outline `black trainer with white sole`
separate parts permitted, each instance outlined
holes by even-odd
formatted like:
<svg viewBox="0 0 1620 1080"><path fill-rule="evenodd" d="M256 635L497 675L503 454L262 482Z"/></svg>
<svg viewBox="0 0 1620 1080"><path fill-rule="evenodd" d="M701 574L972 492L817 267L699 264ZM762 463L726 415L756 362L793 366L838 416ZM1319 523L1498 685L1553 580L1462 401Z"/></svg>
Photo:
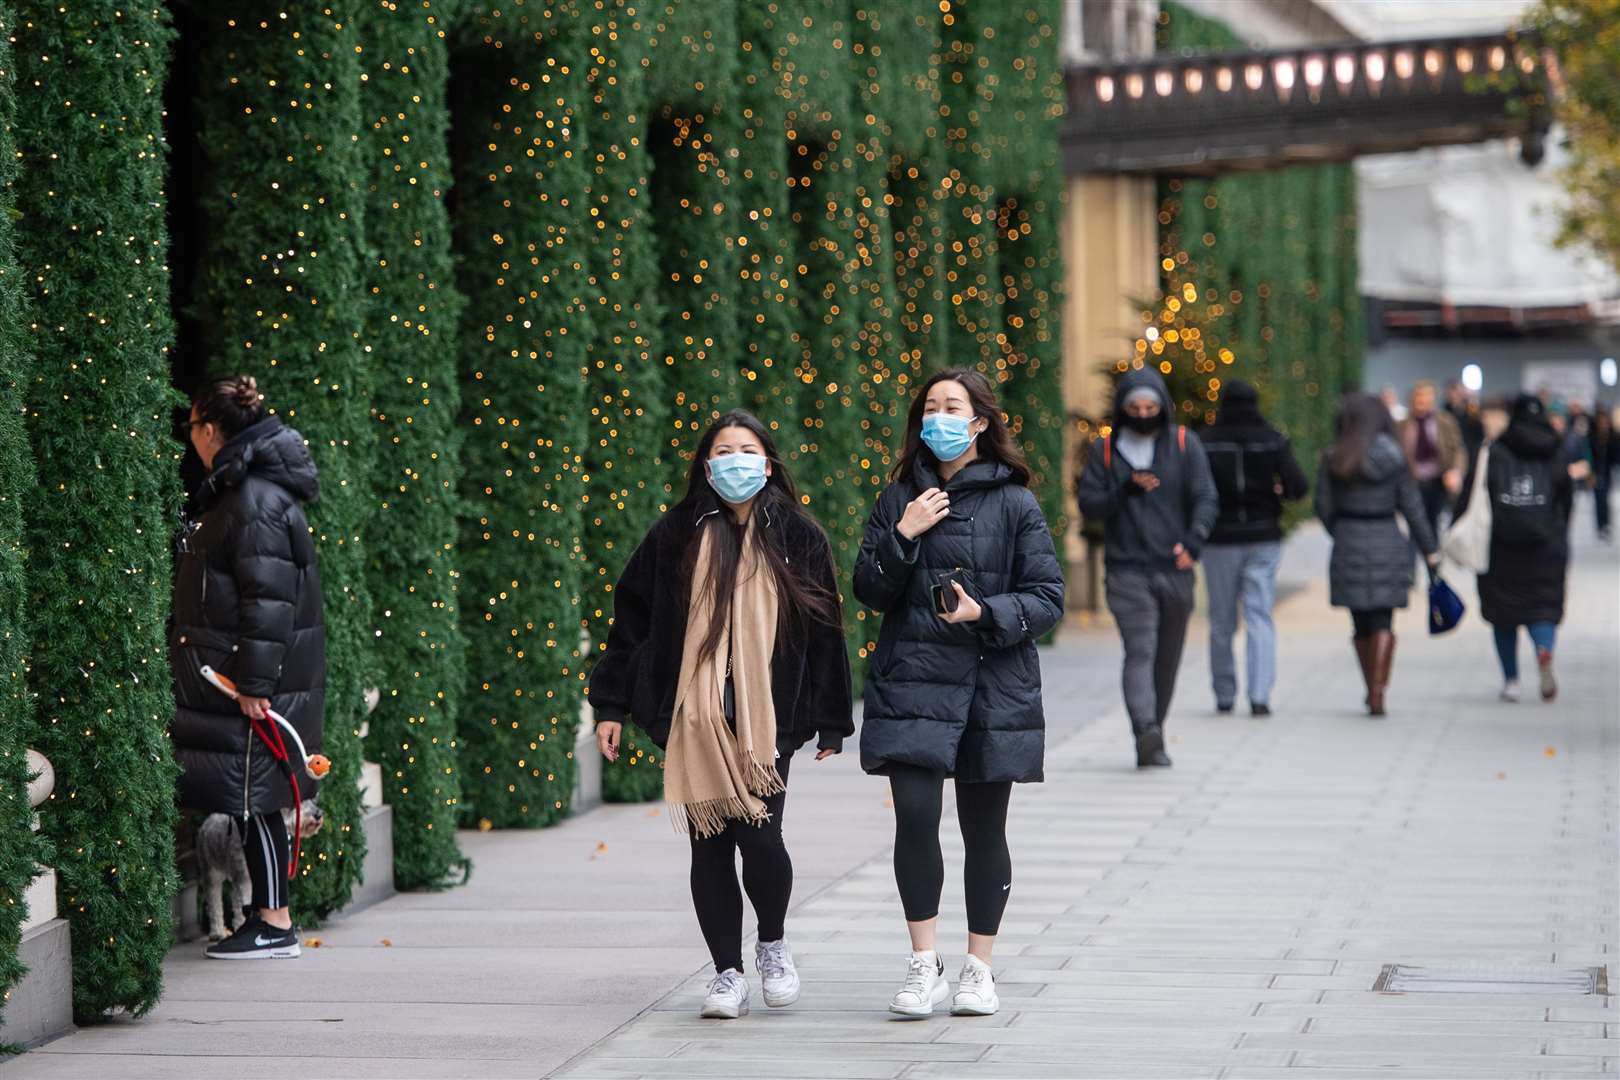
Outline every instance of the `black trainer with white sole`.
<svg viewBox="0 0 1620 1080"><path fill-rule="evenodd" d="M225 939L207 948L206 955L211 958L231 960L246 959L297 958L301 952L298 933L295 928L283 929L271 926L255 914L249 917L242 926Z"/></svg>

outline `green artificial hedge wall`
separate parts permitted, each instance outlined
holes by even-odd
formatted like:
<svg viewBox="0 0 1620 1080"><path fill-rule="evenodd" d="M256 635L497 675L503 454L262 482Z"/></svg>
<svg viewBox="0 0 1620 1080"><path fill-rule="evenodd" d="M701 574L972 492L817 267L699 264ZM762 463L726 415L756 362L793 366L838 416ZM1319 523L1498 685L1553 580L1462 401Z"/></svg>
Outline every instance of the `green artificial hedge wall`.
<svg viewBox="0 0 1620 1080"><path fill-rule="evenodd" d="M166 351L172 336L166 255L162 98L171 34L164 10L87 0L69 5L19 3L11 30L16 69L15 162L16 259L27 281L28 427L38 478L24 504L28 635L34 643L28 682L35 704L30 742L52 761L58 783L40 818L59 874L59 907L72 926L75 1016L88 1022L119 1006L141 1015L157 1002L162 986L161 963L172 941L171 901L178 884L173 855L175 768L166 738L172 705L165 636L170 600L170 538L179 503Z"/></svg>
<svg viewBox="0 0 1620 1080"><path fill-rule="evenodd" d="M1308 465L1329 441L1339 394L1359 386L1365 334L1356 277L1355 175L1349 165L1294 166L1263 174L1213 179L1171 178L1161 181L1159 214L1164 296L1156 309L1143 313L1162 330L1159 342L1137 342L1138 357L1170 367L1166 373L1186 424L1212 420L1222 381L1239 377L1259 385L1267 415L1293 439L1299 459ZM1161 15L1159 41L1164 50L1191 51L1242 47L1243 42L1222 24L1169 4Z"/></svg>
<svg viewBox="0 0 1620 1080"><path fill-rule="evenodd" d="M34 877L36 865L47 859L45 846L30 828L31 813L26 792L29 775L25 753L32 735L33 706L26 686L28 627L26 602L29 590L25 573L23 498L34 485L35 473L24 417L29 386L25 302L15 237L13 184L18 173L13 136L18 107L12 84L14 70L9 38L16 28L10 5L0 4L0 1019L13 984L25 973L17 955L25 909L22 896Z"/></svg>
<svg viewBox="0 0 1620 1080"><path fill-rule="evenodd" d="M463 299L456 285L446 198L450 190L447 24L454 7L373 4L362 5L355 22L361 47L361 153L366 171L364 212L368 303L364 342L373 382L371 406L376 442L376 504L364 537L380 701L369 719L368 755L381 766L384 796L392 808L395 884L404 889L435 888L464 879L470 867L455 837L462 793L456 722L466 685L466 642L460 626L457 552L461 401L455 345Z"/></svg>
<svg viewBox="0 0 1620 1080"><path fill-rule="evenodd" d="M320 474L321 495L308 510L320 561L327 636L327 681L324 747L333 769L319 789L325 827L304 845L293 898L297 916L310 923L345 905L359 881L365 848L359 787L364 691L377 685L378 664L362 534L377 500L372 486L378 445L369 403L377 369L367 356L384 339L373 340L363 220L370 169L360 149L362 72L356 23L315 0L288 0L269 18L260 5L238 0L209 9L201 58L199 117L201 143L208 158L202 198L208 225L200 288L210 333L208 352L214 373L248 372L257 376L268 407L308 439Z"/></svg>

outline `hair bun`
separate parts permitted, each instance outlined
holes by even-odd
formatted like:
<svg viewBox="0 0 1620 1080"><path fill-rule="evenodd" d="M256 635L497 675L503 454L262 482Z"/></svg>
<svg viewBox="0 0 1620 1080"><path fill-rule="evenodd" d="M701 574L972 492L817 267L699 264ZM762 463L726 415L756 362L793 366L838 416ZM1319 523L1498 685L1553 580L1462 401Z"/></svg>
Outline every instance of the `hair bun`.
<svg viewBox="0 0 1620 1080"><path fill-rule="evenodd" d="M262 400L262 395L259 391L255 377L248 375L242 375L233 380L230 392L233 402L240 407L248 409L256 408Z"/></svg>

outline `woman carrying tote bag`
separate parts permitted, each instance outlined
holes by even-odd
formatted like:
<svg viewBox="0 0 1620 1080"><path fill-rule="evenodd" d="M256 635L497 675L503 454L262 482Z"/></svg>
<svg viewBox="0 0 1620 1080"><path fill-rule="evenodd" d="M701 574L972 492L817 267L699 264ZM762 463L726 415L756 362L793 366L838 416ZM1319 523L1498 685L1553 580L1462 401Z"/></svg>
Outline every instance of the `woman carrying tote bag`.
<svg viewBox="0 0 1620 1080"><path fill-rule="evenodd" d="M1043 779L1044 722L1036 641L1056 626L1063 612L1064 586L1048 525L1029 486L1030 471L1011 436L989 381L974 369L952 368L934 375L919 391L910 409L903 452L867 523L855 573L855 595L884 616L866 691L860 755L866 771L889 778L896 818L895 872L912 946L906 977L889 1010L906 1017L925 1018L951 994L935 939L944 868L939 837L944 782L954 779L958 822L964 839L968 951L951 1011L958 1015L991 1015L1000 1007L991 970L992 950L1013 880L1005 827L1012 785Z"/></svg>

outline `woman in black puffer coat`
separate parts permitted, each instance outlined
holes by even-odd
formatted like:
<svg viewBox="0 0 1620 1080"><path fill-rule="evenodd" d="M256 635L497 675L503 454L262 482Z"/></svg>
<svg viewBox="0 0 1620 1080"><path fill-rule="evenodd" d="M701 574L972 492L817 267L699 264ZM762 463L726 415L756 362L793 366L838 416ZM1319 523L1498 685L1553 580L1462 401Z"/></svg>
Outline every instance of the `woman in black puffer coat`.
<svg viewBox="0 0 1620 1080"><path fill-rule="evenodd" d="M921 388L910 410L904 451L868 522L854 575L856 596L884 616L866 693L861 743L862 767L890 779L896 814L895 869L913 947L907 978L890 1010L908 1016L928 1016L949 992L934 942L944 866L938 836L944 779L952 776L965 846L969 951L952 1012L987 1016L998 1008L989 964L1012 877L1004 827L1012 784L1043 779L1044 722L1036 641L1056 626L1063 612L1064 585L1048 525L1028 484L1030 476L987 379L972 369L949 369L934 376Z"/></svg>
<svg viewBox="0 0 1620 1080"><path fill-rule="evenodd" d="M250 718L263 719L271 708L294 726L311 755L321 747L325 688L325 634L316 553L302 505L318 497L317 471L303 437L266 412L254 378L240 376L213 382L195 398L190 419L191 442L209 473L188 505L176 574L169 650L176 703L172 740L182 771L179 782L180 805L200 812L229 814L240 822L252 884L254 913L231 937L208 948L209 955L224 958L296 956L300 947L287 910L289 839L281 811L294 805L288 771L253 734ZM235 683L241 697L234 702L201 677L207 664ZM304 780L301 795L313 798L313 781Z"/></svg>
<svg viewBox="0 0 1620 1080"><path fill-rule="evenodd" d="M1345 396L1336 419L1336 441L1322 456L1316 487L1315 511L1333 542L1329 571L1331 605L1350 609L1354 630L1353 642L1367 690L1366 704L1371 715L1382 717L1396 643L1392 628L1393 610L1407 606L1414 581L1411 546L1414 542L1432 567L1439 562L1437 542L1424 509L1418 486L1395 435L1393 421L1383 403L1372 394L1354 393ZM1396 515L1405 519L1411 540L1399 530Z"/></svg>

